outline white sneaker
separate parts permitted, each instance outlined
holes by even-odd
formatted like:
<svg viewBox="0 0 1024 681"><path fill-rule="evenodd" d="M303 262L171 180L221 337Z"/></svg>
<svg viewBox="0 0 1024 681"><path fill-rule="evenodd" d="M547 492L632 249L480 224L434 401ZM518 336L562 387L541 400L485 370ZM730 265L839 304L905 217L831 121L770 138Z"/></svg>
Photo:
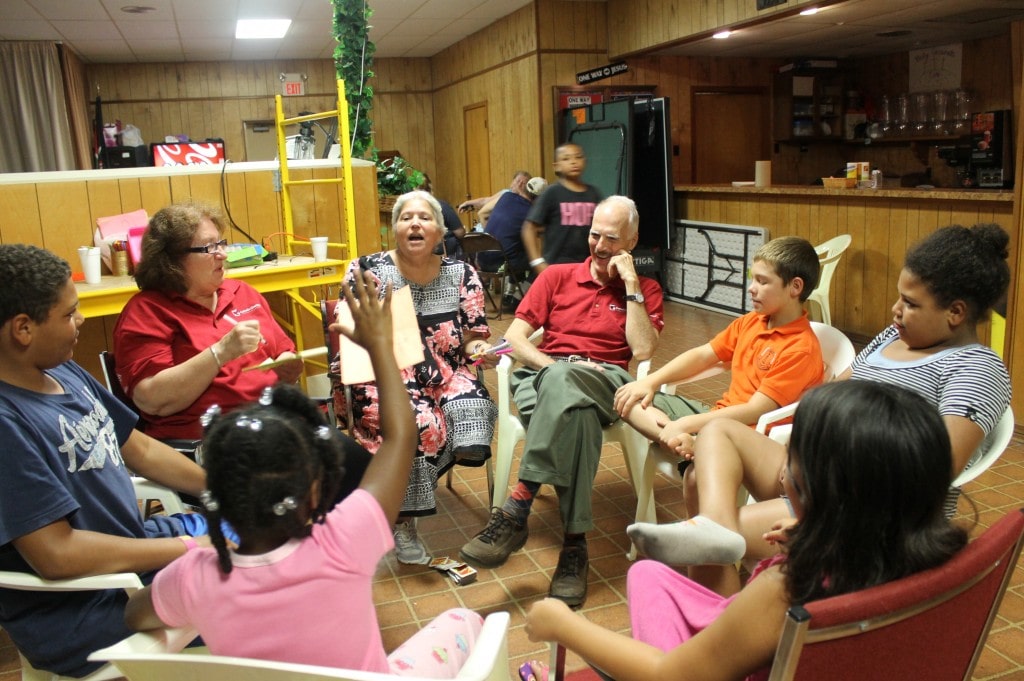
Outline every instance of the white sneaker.
<svg viewBox="0 0 1024 681"><path fill-rule="evenodd" d="M430 562L430 558L425 547L417 535L415 520L396 523L393 530L396 557L400 563L415 565L426 564Z"/></svg>

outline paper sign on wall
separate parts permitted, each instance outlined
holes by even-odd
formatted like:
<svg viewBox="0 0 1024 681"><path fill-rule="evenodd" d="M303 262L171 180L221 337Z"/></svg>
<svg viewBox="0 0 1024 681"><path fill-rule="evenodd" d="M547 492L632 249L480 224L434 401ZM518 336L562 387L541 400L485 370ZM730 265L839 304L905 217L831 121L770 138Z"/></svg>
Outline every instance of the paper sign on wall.
<svg viewBox="0 0 1024 681"><path fill-rule="evenodd" d="M394 352L398 368L406 368L424 361L424 350L409 285L392 292L391 308ZM374 381L374 372L367 352L342 334L340 340L340 379L343 384L353 384ZM348 329L353 327L352 316L346 302L339 300L337 307L339 322Z"/></svg>
<svg viewBox="0 0 1024 681"><path fill-rule="evenodd" d="M937 90L954 90L960 87L962 74L962 44L958 43L939 47L909 51L909 92L925 92Z"/></svg>

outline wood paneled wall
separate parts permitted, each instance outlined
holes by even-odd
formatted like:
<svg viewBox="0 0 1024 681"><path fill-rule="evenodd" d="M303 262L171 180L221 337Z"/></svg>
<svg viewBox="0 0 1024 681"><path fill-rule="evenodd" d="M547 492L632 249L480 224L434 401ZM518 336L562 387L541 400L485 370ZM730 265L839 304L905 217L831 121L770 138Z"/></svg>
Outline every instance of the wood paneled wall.
<svg viewBox="0 0 1024 681"><path fill-rule="evenodd" d="M655 95L670 99L671 128L670 135L672 148L678 148L678 154L673 154L673 181L678 184L692 183L691 161L693 142L691 96L702 88L731 87L763 88L768 92L773 68L778 66L779 60L738 58L665 57L636 57L628 60L629 72L610 81L616 85L656 85ZM742 135L744 131L736 131L736 135Z"/></svg>
<svg viewBox="0 0 1024 681"><path fill-rule="evenodd" d="M1015 260L1018 241L1012 227L1013 203L1008 201L931 200L871 197L853 193L849 196L804 196L759 194L685 193L677 194L677 217L695 220L766 227L771 237L798 236L816 244L841 234L852 234L852 244L842 257L832 282L831 316L834 326L863 340L870 339L891 322L891 305L895 301L897 281L907 247L941 227L952 224L972 225L980 222L997 223L1011 233L1011 263Z"/></svg>
<svg viewBox="0 0 1024 681"><path fill-rule="evenodd" d="M332 60L296 60L292 61L212 62L132 64L95 64L87 67L88 95L94 99L97 93L102 97L103 119L108 122L116 120L137 125L147 143L161 141L168 135L184 134L195 140L210 138L224 138L228 159L245 162L243 120L273 120L275 112L274 96L281 92L280 73L298 73L307 75L305 96L284 98L285 116L295 116L301 111L321 112L336 109L336 77Z"/></svg>
<svg viewBox="0 0 1024 681"><path fill-rule="evenodd" d="M431 58L433 124L432 133L434 149L432 178L435 193L453 204L463 200L467 192L464 110L468 105L487 105L492 191L505 187L516 170L523 168L540 173L540 140L537 96L536 37L533 5L528 5Z"/></svg>
<svg viewBox="0 0 1024 681"><path fill-rule="evenodd" d="M762 11L757 11L754 0L607 0L609 25L617 27L608 37L608 51L614 57L623 56L710 33L718 28L752 20L770 17L780 12L790 12L804 5L814 4L814 0L792 0Z"/></svg>
<svg viewBox="0 0 1024 681"><path fill-rule="evenodd" d="M558 0L538 0L537 5L537 24L538 46L540 51L538 68L543 172L549 181L553 181L554 150L558 143L555 116L554 87L575 86L577 73L607 64L608 23L605 2L569 2ZM618 77L598 82L598 86L625 84L632 81Z"/></svg>
<svg viewBox="0 0 1024 681"><path fill-rule="evenodd" d="M1014 174L1017 199L1014 204L1013 219L1010 228L1012 238L1016 236L1018 244L1015 258L1010 259L1011 281L1007 304L1008 311L1006 335L1008 342L1004 357L1010 372L1013 388L1012 404L1018 424L1024 421L1024 344L1019 339L1024 337L1024 245L1024 208L1021 197L1024 186L1024 118L1024 20L1011 24L1009 58L1012 65L1011 88L1014 108L1015 160Z"/></svg>
<svg viewBox="0 0 1024 681"><path fill-rule="evenodd" d="M374 143L378 150L385 151L397 150L415 167L431 175L436 192L443 198L448 198L438 185L434 121L433 83L429 58L416 59L376 59L373 70L374 101L370 116L373 125Z"/></svg>
<svg viewBox="0 0 1024 681"><path fill-rule="evenodd" d="M0 184L0 243L28 243L45 247L66 259L77 268L79 246L92 243L97 218L143 209L150 215L172 203L193 198L221 205L221 174L217 172L194 173L176 172L169 174L139 173L139 177L103 178L104 171L79 171L70 174L67 181L30 182L14 184ZM226 206L232 220L257 240L281 232L283 224L279 194L274 191L271 169L239 173L230 165L231 171L224 174ZM335 185L317 185L293 188L293 218L296 234L329 236L331 241L343 241L345 220L343 183ZM374 169L369 164L352 168L360 253L379 251L379 236L376 223L376 189ZM339 176L339 168L291 169L292 180ZM242 234L234 233L227 238L237 241L246 240Z"/></svg>

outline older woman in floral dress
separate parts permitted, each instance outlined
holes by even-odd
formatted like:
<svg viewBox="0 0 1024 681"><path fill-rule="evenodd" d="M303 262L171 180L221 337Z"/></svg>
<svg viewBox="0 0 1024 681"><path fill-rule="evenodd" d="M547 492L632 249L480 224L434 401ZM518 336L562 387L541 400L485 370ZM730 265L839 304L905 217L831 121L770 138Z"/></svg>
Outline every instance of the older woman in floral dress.
<svg viewBox="0 0 1024 681"><path fill-rule="evenodd" d="M489 348L483 288L475 269L463 262L448 259L435 253L445 234L440 205L428 192L414 191L398 197L393 210L395 249L361 257L352 263L345 280L349 284L358 270L370 271L381 285L381 294L389 282L395 291L409 285L424 347L424 362L402 370L419 430L419 443L401 512L394 529L397 559L402 563L417 564L429 562L429 555L416 533L415 517L436 513L435 492L437 479L455 463L481 466L489 457L497 409L474 369L471 358ZM351 386L354 437L370 451L376 451L381 439L376 384L366 383ZM340 388L335 391L336 413L346 414L344 393ZM494 366L494 355L485 355L484 366Z"/></svg>

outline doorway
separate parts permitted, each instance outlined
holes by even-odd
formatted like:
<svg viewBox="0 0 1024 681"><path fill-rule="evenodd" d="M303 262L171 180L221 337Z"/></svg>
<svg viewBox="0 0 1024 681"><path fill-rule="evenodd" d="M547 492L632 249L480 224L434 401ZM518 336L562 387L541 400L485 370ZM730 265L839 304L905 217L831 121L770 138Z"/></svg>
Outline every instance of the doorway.
<svg viewBox="0 0 1024 681"><path fill-rule="evenodd" d="M488 108L486 102L468 106L464 110L464 124L466 167L466 199L493 195L493 189L491 184L488 121Z"/></svg>
<svg viewBox="0 0 1024 681"><path fill-rule="evenodd" d="M769 137L770 121L770 101L767 91L762 88L703 88L692 91L691 99L693 116L692 127L693 150L692 161L692 181L696 184L716 184L737 181L753 181L755 162L771 158Z"/></svg>

